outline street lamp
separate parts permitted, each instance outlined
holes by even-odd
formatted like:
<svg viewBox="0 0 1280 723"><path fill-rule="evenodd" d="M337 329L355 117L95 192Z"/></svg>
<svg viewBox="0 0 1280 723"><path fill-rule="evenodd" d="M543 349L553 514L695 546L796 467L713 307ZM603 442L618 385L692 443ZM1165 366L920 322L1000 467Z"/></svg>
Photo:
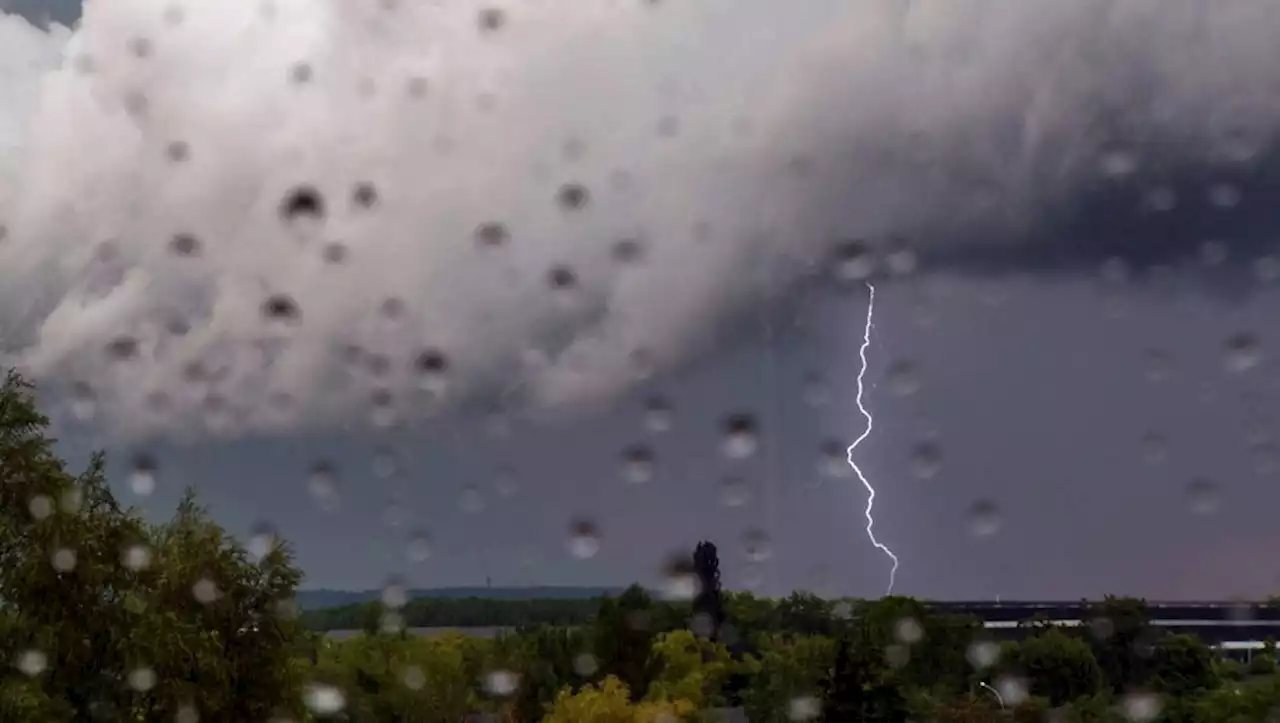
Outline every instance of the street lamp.
<svg viewBox="0 0 1280 723"><path fill-rule="evenodd" d="M986 683L980 681L978 685L991 693L996 699L1002 709L1005 709L1005 703L999 692L994 688Z"/></svg>

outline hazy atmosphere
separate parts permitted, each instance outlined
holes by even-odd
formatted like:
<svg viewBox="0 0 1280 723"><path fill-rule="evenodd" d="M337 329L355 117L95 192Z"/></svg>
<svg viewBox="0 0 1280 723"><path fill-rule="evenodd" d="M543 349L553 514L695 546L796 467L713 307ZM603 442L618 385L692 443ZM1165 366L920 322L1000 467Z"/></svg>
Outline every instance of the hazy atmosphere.
<svg viewBox="0 0 1280 723"><path fill-rule="evenodd" d="M164 516L191 483L229 530L247 536L267 525L296 544L307 587L372 588L399 574L415 586L660 583L666 556L706 538L718 543L727 587L875 596L885 591L890 564L864 532L867 492L845 461L845 449L867 425L855 402L870 279L876 291L864 400L875 426L852 455L875 489L875 535L901 559L894 591L925 598L1083 598L1110 592L1161 598L1223 599L1280 592L1275 401L1280 381L1270 349L1277 298L1280 5L1264 0L1212 4L1187 0L844 0L579 3L539 0L479 10L471 3L327 0L191 4L136 0L0 3L0 226L0 359L37 379L66 455L77 464L104 447L121 499Z"/></svg>

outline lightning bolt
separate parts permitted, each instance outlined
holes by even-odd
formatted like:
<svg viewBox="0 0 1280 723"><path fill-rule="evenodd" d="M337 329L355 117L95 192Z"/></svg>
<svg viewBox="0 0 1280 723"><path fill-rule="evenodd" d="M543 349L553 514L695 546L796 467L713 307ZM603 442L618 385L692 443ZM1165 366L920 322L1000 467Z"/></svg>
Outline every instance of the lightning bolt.
<svg viewBox="0 0 1280 723"><path fill-rule="evenodd" d="M886 594L891 594L894 587L899 561L891 549L877 540L874 533L874 525L873 510L876 491L854 460L854 451L871 433L873 426L873 418L863 403L864 379L868 366L866 353L871 343L875 295L875 288L868 280L869 299L864 330L863 342L859 351L861 366L857 378L857 390L856 403L859 410L866 419L866 429L847 447L847 462L868 492L867 504L865 509L866 533L872 544L890 558L892 562Z"/></svg>

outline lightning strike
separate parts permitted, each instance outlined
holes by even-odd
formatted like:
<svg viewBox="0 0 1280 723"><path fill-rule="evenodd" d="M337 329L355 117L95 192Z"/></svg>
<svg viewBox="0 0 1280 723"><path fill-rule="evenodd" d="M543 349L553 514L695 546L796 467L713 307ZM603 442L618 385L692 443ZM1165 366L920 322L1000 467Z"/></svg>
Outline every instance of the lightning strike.
<svg viewBox="0 0 1280 723"><path fill-rule="evenodd" d="M866 353L871 343L871 331L873 322L875 287L868 281L869 297L863 341L859 351L861 366L857 378L857 388L856 403L859 410L866 419L866 429L847 447L847 462L868 492L867 504L865 509L866 525L866 534L874 546L886 554L892 561L886 594L891 594L894 587L899 561L891 549L877 540L874 533L874 525L873 510L876 491L860 469L854 460L854 451L871 433L873 426L873 418L863 403L864 379L868 366Z"/></svg>

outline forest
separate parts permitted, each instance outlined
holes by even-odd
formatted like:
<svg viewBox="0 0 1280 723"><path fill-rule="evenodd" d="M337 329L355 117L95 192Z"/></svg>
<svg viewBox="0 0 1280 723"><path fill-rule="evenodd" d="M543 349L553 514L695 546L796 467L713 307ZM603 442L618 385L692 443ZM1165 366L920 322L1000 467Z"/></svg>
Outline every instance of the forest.
<svg viewBox="0 0 1280 723"><path fill-rule="evenodd" d="M985 721L1148 721L1234 723L1272 721L1280 707L1280 680L1273 646L1243 665L1219 657L1199 639L1158 630L1141 599L1106 598L1089 611L1094 624L1066 630L1030 621L1017 640L994 640L974 618L937 614L915 599L827 600L799 592L778 601L721 590L715 545L702 542L670 574L687 578L692 595L658 601L639 586L594 600L492 601L408 600L391 588L377 604L302 614L293 601L303 576L285 539L244 545L219 526L189 492L166 522L151 522L112 495L100 454L83 471L73 472L58 458L29 383L10 373L0 389L0 654L11 663L0 673L0 722L73 721L272 723L323 721L426 723L467 720L625 723L726 720L735 714L751 721L858 721L963 723ZM465 618L510 629L493 636L415 635L410 626L466 623ZM339 640L318 629L352 622L361 632Z"/></svg>

